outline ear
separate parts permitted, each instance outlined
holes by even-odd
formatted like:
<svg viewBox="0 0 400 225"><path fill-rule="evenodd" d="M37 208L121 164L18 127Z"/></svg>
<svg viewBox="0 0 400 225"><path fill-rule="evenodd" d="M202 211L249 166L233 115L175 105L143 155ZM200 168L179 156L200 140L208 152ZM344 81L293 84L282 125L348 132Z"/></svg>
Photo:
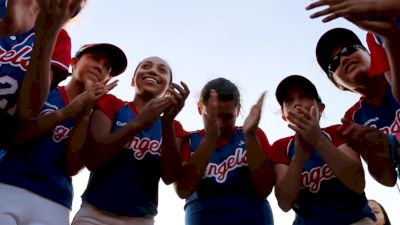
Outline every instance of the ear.
<svg viewBox="0 0 400 225"><path fill-rule="evenodd" d="M71 63L70 63L72 68L75 69L78 61L80 60L76 57L72 57L74 58L71 58Z"/></svg>
<svg viewBox="0 0 400 225"><path fill-rule="evenodd" d="M201 116L203 113L203 107L202 103L198 102L197 106L198 112Z"/></svg>
<svg viewBox="0 0 400 225"><path fill-rule="evenodd" d="M241 105L239 104L236 109L236 114L237 112L236 117L239 117L240 113L240 111Z"/></svg>
<svg viewBox="0 0 400 225"><path fill-rule="evenodd" d="M136 86L135 81L134 77L135 78L134 76L131 81L131 86L134 87Z"/></svg>
<svg viewBox="0 0 400 225"><path fill-rule="evenodd" d="M325 104L323 103L318 103L319 111L320 116L321 116L325 108Z"/></svg>

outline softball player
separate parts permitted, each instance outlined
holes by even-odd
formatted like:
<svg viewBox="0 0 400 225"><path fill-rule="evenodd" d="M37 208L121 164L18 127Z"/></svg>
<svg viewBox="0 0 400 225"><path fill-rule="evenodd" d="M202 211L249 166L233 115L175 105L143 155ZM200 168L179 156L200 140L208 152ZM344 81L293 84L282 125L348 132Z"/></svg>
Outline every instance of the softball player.
<svg viewBox="0 0 400 225"><path fill-rule="evenodd" d="M164 60L158 57L145 58L138 66L132 80L132 85L135 89L135 96L132 102L125 102L112 95L107 95L98 102L90 124L90 137L89 146L83 154L84 163L91 172L89 183L82 197L83 202L73 221L72 225L106 224L135 225L154 224L154 217L157 213L158 193L158 184L161 177L167 185L175 180L180 168L180 155L176 146L174 130L178 133L183 132L183 128L174 118L182 108L189 93L187 86L182 82L182 87L172 82L172 73L170 68Z"/></svg>
<svg viewBox="0 0 400 225"><path fill-rule="evenodd" d="M109 44L93 44L83 46L71 61L73 69L71 80L66 86L58 87L50 93L39 116L23 125L17 134L20 144L7 149L7 154L0 159L0 202L8 204L0 204L0 224L5 225L39 224L44 225L69 225L69 211L72 205L73 191L71 177L79 172L83 165L81 161L81 154L84 148L89 119L94 101L103 95L117 84L113 83L107 86L102 83L110 76L116 76L125 70L127 63L125 54L116 46Z"/></svg>
<svg viewBox="0 0 400 225"><path fill-rule="evenodd" d="M269 204L266 198L270 193L275 182L275 175L268 157L270 145L266 136L262 130L258 128L264 95L259 100L253 107L243 126L238 128L235 124L236 119L239 114L240 104L240 94L235 84L224 78L219 78L210 81L203 87L198 105L199 113L203 116L204 129L193 132L183 137L182 152L184 161L181 175L174 185L179 197L186 199L185 210L185 225L217 225L221 224L240 225L244 224L261 225L273 225L273 215Z"/></svg>
<svg viewBox="0 0 400 225"><path fill-rule="evenodd" d="M319 120L325 106L322 102L314 85L307 78L297 75L292 75L281 81L276 90L276 97L281 107L283 118L296 133L295 135L278 140L272 146L277 178L275 192L280 208L285 211L292 209L296 212L295 224L318 225L322 224L329 225L344 224L361 225L374 224L375 216L369 207L364 193L365 179L359 154L347 146L337 135L337 125L321 129L319 125Z"/></svg>

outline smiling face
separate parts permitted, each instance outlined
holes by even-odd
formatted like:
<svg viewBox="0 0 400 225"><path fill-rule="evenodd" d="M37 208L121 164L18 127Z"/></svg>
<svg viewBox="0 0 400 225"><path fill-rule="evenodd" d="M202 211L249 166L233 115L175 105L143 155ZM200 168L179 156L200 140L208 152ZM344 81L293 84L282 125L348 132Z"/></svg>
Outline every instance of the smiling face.
<svg viewBox="0 0 400 225"><path fill-rule="evenodd" d="M363 89L366 83L370 80L369 76L370 62L370 55L365 49L359 48L349 55L342 55L337 57L344 48L349 46L340 46L333 50L330 59L336 58L339 59L337 68L332 74L333 79L336 83L339 88L341 86L347 89L354 92L358 92L358 90Z"/></svg>
<svg viewBox="0 0 400 225"><path fill-rule="evenodd" d="M167 63L162 59L158 57L151 57L145 59L139 64L132 81L132 86L136 87L136 95L148 96L152 98L153 97L160 97L164 95L168 88L171 82L171 70Z"/></svg>
<svg viewBox="0 0 400 225"><path fill-rule="evenodd" d="M86 84L88 81L95 83L104 81L110 74L111 70L111 62L109 58L105 53L97 51L88 51L78 58L75 57L71 59L71 65L74 70L73 77L82 83Z"/></svg>

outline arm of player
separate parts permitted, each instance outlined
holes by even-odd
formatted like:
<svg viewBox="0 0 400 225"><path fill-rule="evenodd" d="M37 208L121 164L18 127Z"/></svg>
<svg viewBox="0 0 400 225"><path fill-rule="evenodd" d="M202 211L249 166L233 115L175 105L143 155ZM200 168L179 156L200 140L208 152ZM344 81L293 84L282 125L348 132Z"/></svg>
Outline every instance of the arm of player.
<svg viewBox="0 0 400 225"><path fill-rule="evenodd" d="M301 187L301 174L303 170L305 163L306 159L310 156L311 148L297 133L295 139L295 151L294 155L290 161L289 165L281 163L278 163L274 165L276 176L275 196L276 196L279 206L283 211L288 212L292 207L296 200ZM282 151L280 148L275 151ZM283 150L284 151L286 154L286 150Z"/></svg>
<svg viewBox="0 0 400 225"><path fill-rule="evenodd" d="M85 91L79 95L69 104L65 107L59 110L49 113L37 116L37 117L24 120L24 123L22 123L20 128L14 137L13 143L20 144L34 139L52 130L56 126L61 123L65 121L76 117L84 108L91 101L92 95L89 91Z"/></svg>
<svg viewBox="0 0 400 225"><path fill-rule="evenodd" d="M40 1L40 12L35 24L35 43L33 47L31 59L21 87L18 102L18 115L22 120L33 117L38 115L48 95L51 83L52 76L51 69L51 60L58 34L62 27L76 11L79 5L81 0L62 0L62 2L54 1Z"/></svg>
<svg viewBox="0 0 400 225"><path fill-rule="evenodd" d="M319 10L311 15L310 18L315 19L313 18L324 17L323 22L328 22L337 18L342 17L347 19L351 21L358 20L362 20L374 18L393 17L400 17L400 2L397 0L381 0L377 1L373 0L339 0L335 1L327 0L317 0L312 3L306 7L307 10L311 10L317 8L325 6L322 10Z"/></svg>
<svg viewBox="0 0 400 225"><path fill-rule="evenodd" d="M266 156L266 153L271 147L264 133L258 126L260 120L264 97L265 97L265 93L263 93L256 104L252 106L250 113L246 119L243 126L243 130L245 137L246 148L249 168L253 185L257 192L261 197L265 198L271 193L272 189L275 184L275 173L272 165L270 161Z"/></svg>
<svg viewBox="0 0 400 225"><path fill-rule="evenodd" d="M339 135L346 141L347 145L358 152L367 163L369 172L374 179L383 185L392 187L396 184L397 178L397 173L391 159L390 146L388 136L381 131L373 127L363 126L350 121L350 120L343 118L342 121L343 125L339 131Z"/></svg>
<svg viewBox="0 0 400 225"><path fill-rule="evenodd" d="M83 154L83 160L87 168L92 171L111 160L116 154L122 150L124 145L136 134L142 130L152 125L156 119L158 119L163 111L172 104L170 98L162 97L164 98L153 99L148 102L142 110L136 119L131 121L127 124L114 132L111 132L112 122L110 118L103 112L99 109L95 110L90 121L89 138L89 144Z"/></svg>
<svg viewBox="0 0 400 225"><path fill-rule="evenodd" d="M208 164L214 151L217 139L211 134L206 133L200 143L194 154L192 155L191 159L182 163L181 171L179 177L174 183L175 190L177 194L180 198L185 199L189 197L195 191L202 180Z"/></svg>
<svg viewBox="0 0 400 225"><path fill-rule="evenodd" d="M391 85L393 95L399 103L400 101L400 44L398 40L400 40L400 29L396 29L394 32L387 35L384 38L385 47L390 67L390 71L388 72L387 76Z"/></svg>
<svg viewBox="0 0 400 225"><path fill-rule="evenodd" d="M302 137L305 141L311 145L319 152L321 156L327 163L335 175L345 186L358 193L363 193L365 186L365 180L364 173L360 158L360 155L345 144L343 144L337 147L327 138L323 134L319 125L319 114L316 106L312 106L310 112L300 106L298 109L298 113L291 111L289 112L288 119L293 123L288 126Z"/></svg>
<svg viewBox="0 0 400 225"><path fill-rule="evenodd" d="M28 0L7 0L6 13L4 18L0 19L0 37L6 36L17 35L21 34L28 31L33 28L39 9L36 1Z"/></svg>
<svg viewBox="0 0 400 225"><path fill-rule="evenodd" d="M68 138L66 149L65 161L66 163L66 174L69 176L73 176L79 173L79 172L84 166L82 159L82 153L86 147L86 143L88 130L90 117L92 110L94 102L88 104L78 117L74 126Z"/></svg>
<svg viewBox="0 0 400 225"><path fill-rule="evenodd" d="M218 95L215 90L211 90L210 94L210 98L207 104L207 112L203 112L203 115L205 123L205 133L196 150L189 160L182 163L182 168L179 177L174 184L175 190L179 197L183 199L187 198L195 191L202 180L208 164L211 158L220 135L219 124L217 118ZM189 145L188 140L186 140L186 144Z"/></svg>
<svg viewBox="0 0 400 225"><path fill-rule="evenodd" d="M163 137L161 147L162 149L160 162L161 166L162 180L163 178L164 183L169 184L173 183L178 177L181 167L181 157L180 146L176 138L176 132L174 124L180 131L178 132L182 133L183 129L180 123L174 120L178 113L181 111L190 92L189 89L185 83L181 82L182 86L173 83L168 91L170 95L169 98L172 98L174 104L171 105L164 113L162 119L162 131Z"/></svg>

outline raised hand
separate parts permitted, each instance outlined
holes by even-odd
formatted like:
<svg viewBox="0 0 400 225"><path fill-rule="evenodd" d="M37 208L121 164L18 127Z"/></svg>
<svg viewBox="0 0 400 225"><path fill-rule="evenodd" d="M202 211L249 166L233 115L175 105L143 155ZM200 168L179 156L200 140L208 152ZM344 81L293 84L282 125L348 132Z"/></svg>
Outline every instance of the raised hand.
<svg viewBox="0 0 400 225"><path fill-rule="evenodd" d="M343 125L340 130L338 130L339 135L346 141L347 145L356 151L364 155L369 151L369 154L373 154L382 158L390 158L390 146L388 138L386 134L379 130L375 128L361 125L355 123L345 118L342 118L342 123Z"/></svg>
<svg viewBox="0 0 400 225"><path fill-rule="evenodd" d="M260 120L262 108L265 96L266 93L264 91L262 94L255 105L253 105L249 114L245 120L244 123L243 128L243 132L246 134L255 134L257 130L258 125Z"/></svg>
<svg viewBox="0 0 400 225"><path fill-rule="evenodd" d="M163 98L158 98L152 99L148 102L146 104L141 111L135 121L140 128L147 128L151 126L160 116L164 111L174 103L172 99L168 97L161 97Z"/></svg>
<svg viewBox="0 0 400 225"><path fill-rule="evenodd" d="M311 106L310 112L302 107L297 107L293 110L289 112L287 117L290 122L288 126L298 134L308 143L313 146L319 142L319 138L323 137L319 123L319 112L316 106Z"/></svg>
<svg viewBox="0 0 400 225"><path fill-rule="evenodd" d="M51 29L58 30L71 18L76 14L85 0L38 0L40 7L40 11L37 19L36 20L36 26L44 27L46 29Z"/></svg>
<svg viewBox="0 0 400 225"><path fill-rule="evenodd" d="M221 132L220 131L220 127L218 117L218 94L215 90L211 90L210 92L210 96L207 103L207 110L203 112L203 114L204 128L206 132L206 135L208 135L214 139L214 140L218 140L220 136Z"/></svg>
<svg viewBox="0 0 400 225"><path fill-rule="evenodd" d="M381 12L377 8L377 4L379 4L379 1L373 0L318 0L307 6L306 9L309 10L316 8L322 7L323 6L327 6L327 8L316 12L311 15L310 18L315 19L313 18L324 17L322 21L324 22L328 22L341 17L351 20L363 20L367 19L372 18L382 17Z"/></svg>
<svg viewBox="0 0 400 225"><path fill-rule="evenodd" d="M85 90L90 91L92 91L94 95L94 100L96 101L99 99L118 85L118 80L115 80L110 83L109 82L111 78L108 78L103 81L104 82L99 82L95 83L91 81L87 81L85 84Z"/></svg>
<svg viewBox="0 0 400 225"><path fill-rule="evenodd" d="M168 91L168 97L172 100L174 104L173 104L168 108L164 111L163 118L172 121L182 109L184 107L186 99L190 93L190 91L187 85L183 82L181 82L181 86L172 82L171 86Z"/></svg>

